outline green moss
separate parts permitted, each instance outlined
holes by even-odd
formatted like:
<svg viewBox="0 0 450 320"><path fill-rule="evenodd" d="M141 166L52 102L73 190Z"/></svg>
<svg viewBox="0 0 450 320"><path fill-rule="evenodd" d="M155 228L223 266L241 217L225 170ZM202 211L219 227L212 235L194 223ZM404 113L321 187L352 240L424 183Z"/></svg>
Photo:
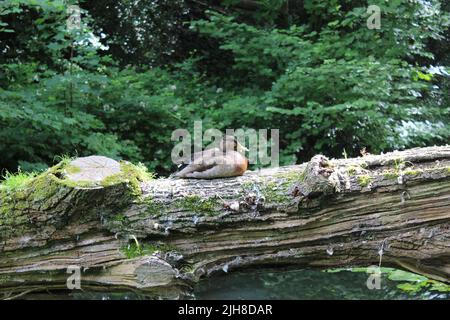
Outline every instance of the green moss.
<svg viewBox="0 0 450 320"><path fill-rule="evenodd" d="M14 208L14 202L10 195L5 191L4 190L0 190L0 197L1 201L0 210L0 225L4 224L3 218L4 219L10 213L11 213Z"/></svg>
<svg viewBox="0 0 450 320"><path fill-rule="evenodd" d="M291 189L293 185L297 184L300 182L304 182L306 178L306 170L301 171L294 171L279 173L274 174L272 178L268 179L261 178L255 185L255 182L247 182L242 184L243 193L246 194L252 192L256 189L259 189L260 193L264 196L266 202L279 203L288 201L292 198L290 189Z"/></svg>
<svg viewBox="0 0 450 320"><path fill-rule="evenodd" d="M160 203L155 202L150 199L148 199L145 203L147 207L147 209L145 212L146 215L149 215L153 217L158 217L162 215L165 211L165 207Z"/></svg>
<svg viewBox="0 0 450 320"><path fill-rule="evenodd" d="M417 175L422 173L424 171L420 170L406 170L408 171L404 171L403 174L408 175Z"/></svg>
<svg viewBox="0 0 450 320"><path fill-rule="evenodd" d="M100 184L104 187L106 187L122 183L126 183L129 185L132 195L138 197L142 195L140 184L142 182L148 181L154 178L153 174L149 173L147 169L144 165L140 163L136 165L126 162L120 162L121 172L117 174L109 176L102 180Z"/></svg>
<svg viewBox="0 0 450 320"><path fill-rule="evenodd" d="M163 252L178 251L176 247L168 244L163 243L149 244L140 244L136 242L133 242L121 248L121 252L129 259L136 258L136 257L150 255L156 252Z"/></svg>
<svg viewBox="0 0 450 320"><path fill-rule="evenodd" d="M146 181L154 179L154 175L148 171L147 167L143 164L139 163L135 165L131 163L127 162L121 162L121 170L127 175L132 175L134 176L141 181Z"/></svg>
<svg viewBox="0 0 450 320"><path fill-rule="evenodd" d="M124 214L116 214L113 218L114 221L120 222L124 222L127 218Z"/></svg>
<svg viewBox="0 0 450 320"><path fill-rule="evenodd" d="M300 174L298 178L298 181L303 182L306 180L306 176L307 176L306 170L303 170Z"/></svg>
<svg viewBox="0 0 450 320"><path fill-rule="evenodd" d="M358 184L362 187L367 187L373 179L372 177L367 175L362 175L364 176L359 176L358 179Z"/></svg>
<svg viewBox="0 0 450 320"><path fill-rule="evenodd" d="M39 201L40 200L44 200L48 198L56 192L60 187L59 179L52 175L47 173L44 173L32 181L29 186L33 200Z"/></svg>
<svg viewBox="0 0 450 320"><path fill-rule="evenodd" d="M355 175L357 172L357 167L352 165L353 166L349 166L347 169L348 176L349 175Z"/></svg>
<svg viewBox="0 0 450 320"><path fill-rule="evenodd" d="M60 192L61 186L58 181L59 179L48 170L38 175L32 174L23 175L19 174L14 175L14 182L10 181L4 186L0 190L1 203L0 208L0 214L5 217L9 216L14 217L14 210L22 210L33 207L34 203L39 203L39 209L44 210L53 203L46 203L44 202L57 192ZM14 222L19 223L15 218ZM0 223L4 224L5 220Z"/></svg>
<svg viewBox="0 0 450 320"><path fill-rule="evenodd" d="M262 193L264 197L266 202L270 203L271 202L280 203L284 202L289 201L290 197L288 188L292 185L292 182L282 182L278 183L273 181L267 181L269 182L264 182L261 187L261 193Z"/></svg>
<svg viewBox="0 0 450 320"><path fill-rule="evenodd" d="M215 210L219 205L218 201L214 198L203 199L196 195L190 195L176 201L174 205L178 208L186 209L186 210L198 213L206 214L211 216L215 214Z"/></svg>
<svg viewBox="0 0 450 320"><path fill-rule="evenodd" d="M274 175L274 178L278 179L282 179L286 183L302 182L305 181L306 177L306 170L304 170L300 172L296 171L287 172L283 173L279 173Z"/></svg>
<svg viewBox="0 0 450 320"><path fill-rule="evenodd" d="M75 174L80 172L82 170L78 167L73 165L68 165L66 166L65 167L65 171L69 174Z"/></svg>
<svg viewBox="0 0 450 320"><path fill-rule="evenodd" d="M20 210L32 207L38 203L40 210L45 210L47 206L55 205L47 200L52 198L52 196L59 192L64 192L64 187L71 188L90 188L98 185L94 182L88 181L73 181L65 178L65 174L69 172L73 173L80 170L78 167L70 165L72 159L68 157L62 157L59 163L38 175L20 172L16 174L6 173L5 180L0 186L0 198L1 196L0 213L4 216L13 213L15 209ZM146 181L153 177L142 164L135 165L125 162L121 164L122 173L109 177L102 181L101 185L107 186L119 183L127 183L129 188L134 196L141 196L140 182Z"/></svg>
<svg viewBox="0 0 450 320"><path fill-rule="evenodd" d="M11 173L7 171L5 175L3 175L3 179L4 179L0 185L0 190L5 190L8 192L13 192L19 190L24 189L30 181L32 181L34 177L36 177L37 173L33 172L30 173L26 172L21 172L20 170L16 173Z"/></svg>
<svg viewBox="0 0 450 320"><path fill-rule="evenodd" d="M396 172L385 172L383 175L384 178L387 179L395 179L400 175Z"/></svg>

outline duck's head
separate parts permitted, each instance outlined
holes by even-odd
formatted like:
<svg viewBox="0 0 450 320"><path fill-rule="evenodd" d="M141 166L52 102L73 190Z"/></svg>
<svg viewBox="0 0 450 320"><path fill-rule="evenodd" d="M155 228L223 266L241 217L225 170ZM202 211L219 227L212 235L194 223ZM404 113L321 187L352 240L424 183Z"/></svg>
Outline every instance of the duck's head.
<svg viewBox="0 0 450 320"><path fill-rule="evenodd" d="M220 142L219 147L222 151L226 152L227 151L236 151L242 154L249 150L248 149L240 144L235 136L226 135L225 134Z"/></svg>

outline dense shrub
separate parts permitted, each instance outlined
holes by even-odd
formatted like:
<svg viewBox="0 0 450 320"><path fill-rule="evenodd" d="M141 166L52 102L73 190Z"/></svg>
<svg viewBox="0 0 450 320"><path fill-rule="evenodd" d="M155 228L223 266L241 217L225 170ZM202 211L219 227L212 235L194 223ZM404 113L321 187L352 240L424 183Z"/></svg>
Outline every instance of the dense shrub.
<svg viewBox="0 0 450 320"><path fill-rule="evenodd" d="M94 4L83 3L81 29L66 30L67 6L63 0L49 1L14 0L0 3L0 147L0 168L10 170L38 170L52 163L56 155L78 155L97 154L143 162L152 170L165 175L174 169L170 159L172 131L177 128L192 129L194 120L203 120L203 128L280 128L281 164L305 161L318 152L331 156L358 155L362 147L373 153L400 148L446 143L450 134L449 70L444 67L449 63L448 8L440 9L440 1L373 1L382 11L381 30L369 30L366 26L366 1L309 0L289 6L283 1L274 0L264 1L252 11L241 10L239 1L212 1L209 5L178 1L141 2L136 8L130 2L100 1Z"/></svg>

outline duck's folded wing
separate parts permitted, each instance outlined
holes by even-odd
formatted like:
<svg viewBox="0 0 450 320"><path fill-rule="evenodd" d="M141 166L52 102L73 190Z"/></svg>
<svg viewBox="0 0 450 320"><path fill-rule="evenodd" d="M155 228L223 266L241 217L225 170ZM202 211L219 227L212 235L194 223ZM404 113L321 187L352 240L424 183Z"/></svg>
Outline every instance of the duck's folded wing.
<svg viewBox="0 0 450 320"><path fill-rule="evenodd" d="M195 153L192 155L190 164L191 163L200 164L208 162L210 162L215 158L223 154L219 148L210 148L212 149L207 149L203 151Z"/></svg>
<svg viewBox="0 0 450 320"><path fill-rule="evenodd" d="M241 156L229 155L225 156L221 154L220 156L209 158L204 161L201 166L197 166L193 165L188 167L189 169L184 172L182 177L188 178L209 179L228 177L231 177L241 175L245 172L247 165L246 159ZM241 168L241 164L243 167L245 164L245 168Z"/></svg>
<svg viewBox="0 0 450 320"><path fill-rule="evenodd" d="M219 157L220 151L217 147L212 149L209 149L201 152L195 153L192 157L190 162L186 163L182 163L179 167L178 171L171 176L178 177L186 177L186 174L193 172L201 172L209 169L217 164Z"/></svg>

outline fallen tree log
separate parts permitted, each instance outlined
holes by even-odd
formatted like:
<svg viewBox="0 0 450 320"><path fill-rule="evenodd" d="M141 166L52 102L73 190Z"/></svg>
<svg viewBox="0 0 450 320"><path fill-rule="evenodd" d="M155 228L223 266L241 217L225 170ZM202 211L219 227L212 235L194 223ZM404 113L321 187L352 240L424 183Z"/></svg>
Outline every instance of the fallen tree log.
<svg viewBox="0 0 450 320"><path fill-rule="evenodd" d="M142 167L101 157L87 157L61 163L13 190L0 189L0 292L6 298L34 291L67 289L68 269L80 268L82 290L138 290L153 297L176 298L190 291L193 285L203 276L249 266L270 265L328 268L377 265L398 267L450 283L450 146L417 149L350 159L331 160L319 155L306 164L255 171L236 178L205 180L150 179Z"/></svg>

